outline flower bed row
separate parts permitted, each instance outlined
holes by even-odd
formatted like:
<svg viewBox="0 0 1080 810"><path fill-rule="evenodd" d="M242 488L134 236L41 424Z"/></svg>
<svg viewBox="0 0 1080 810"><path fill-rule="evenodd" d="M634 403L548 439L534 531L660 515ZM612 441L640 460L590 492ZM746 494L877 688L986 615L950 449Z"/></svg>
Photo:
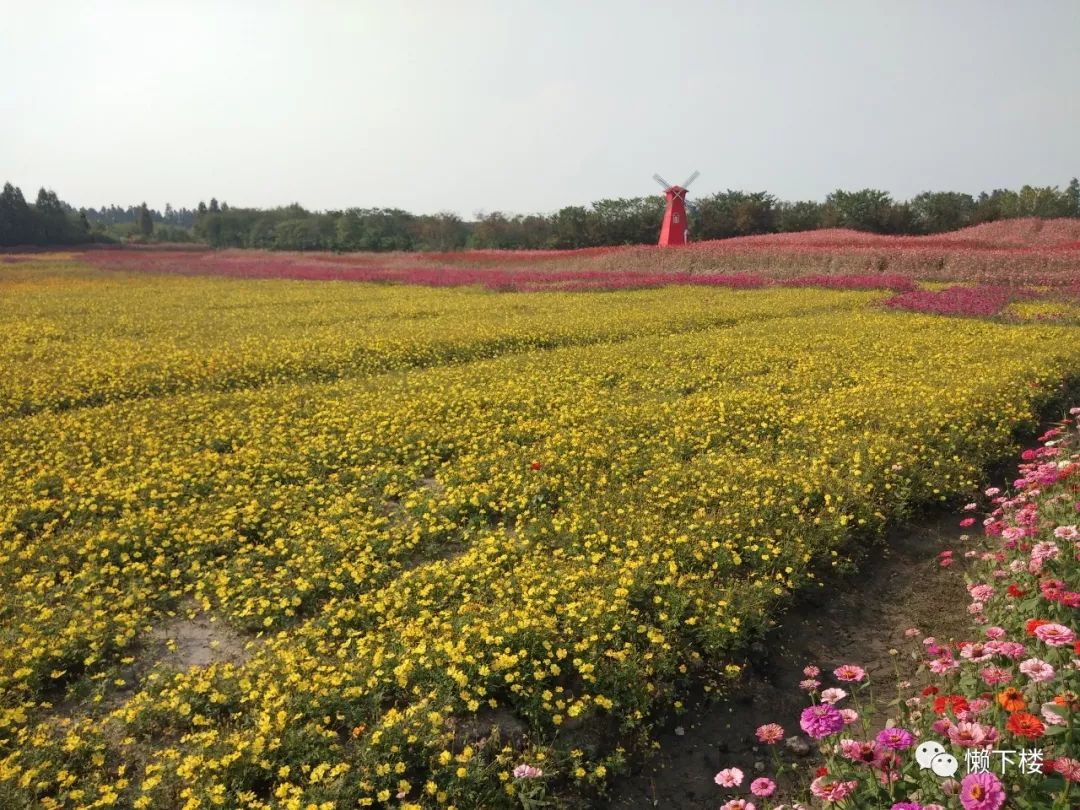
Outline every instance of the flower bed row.
<svg viewBox="0 0 1080 810"><path fill-rule="evenodd" d="M805 810L809 806L903 810L1000 810L1007 807L1064 810L1080 806L1080 647L1077 634L1080 576L1080 407L1073 407L1063 424L1040 437L1041 447L1026 452L1011 494L992 486L983 492L991 508L983 523L986 542L963 553L974 561L967 578L973 634L965 640L945 642L911 628L906 634L918 643L926 683L920 690L905 681L883 727L873 721L869 677L862 667L848 663L833 670L830 686L818 666L807 666L802 684L811 701L800 717L801 731L819 742L824 762L798 800L789 805L772 803L778 787L772 777L758 777L744 789L744 773L737 768L723 768L714 779L723 788L743 794L729 797L721 810ZM785 730L773 722L758 727L758 740L771 747L784 740ZM978 503L968 503L961 527L975 526ZM945 549L938 562L945 569L954 562L954 552ZM774 757L776 772L786 768Z"/></svg>

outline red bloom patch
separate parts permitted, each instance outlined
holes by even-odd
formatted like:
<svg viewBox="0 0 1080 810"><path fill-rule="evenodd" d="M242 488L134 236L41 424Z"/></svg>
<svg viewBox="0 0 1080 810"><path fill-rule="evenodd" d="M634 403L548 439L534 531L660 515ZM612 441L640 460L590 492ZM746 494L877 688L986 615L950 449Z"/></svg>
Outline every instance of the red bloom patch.
<svg viewBox="0 0 1080 810"><path fill-rule="evenodd" d="M1031 619L1025 624L1027 635L1034 635L1037 628L1050 623L1049 620L1041 619Z"/></svg>
<svg viewBox="0 0 1080 810"><path fill-rule="evenodd" d="M1024 712L1016 712L1011 714L1006 724L1007 730L1012 734L1030 739L1037 739L1043 735L1045 731L1045 726L1035 715Z"/></svg>
<svg viewBox="0 0 1080 810"><path fill-rule="evenodd" d="M963 695L943 695L936 697L932 708L937 715L944 715L947 711L951 712L954 716L969 709L969 704L967 700Z"/></svg>

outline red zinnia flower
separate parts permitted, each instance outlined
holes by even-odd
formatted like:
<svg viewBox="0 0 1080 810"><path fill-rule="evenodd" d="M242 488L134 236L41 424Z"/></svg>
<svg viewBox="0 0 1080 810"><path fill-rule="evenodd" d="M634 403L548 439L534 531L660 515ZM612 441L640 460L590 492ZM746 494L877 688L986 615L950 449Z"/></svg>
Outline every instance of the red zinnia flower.
<svg viewBox="0 0 1080 810"><path fill-rule="evenodd" d="M1032 619L1027 621L1026 626L1026 632L1030 635L1034 635L1036 629L1041 626L1050 623L1049 620L1039 619Z"/></svg>
<svg viewBox="0 0 1080 810"><path fill-rule="evenodd" d="M1029 739L1036 739L1042 736L1045 731L1045 726L1035 715L1024 712L1018 712L1011 714L1006 724L1006 729L1015 735L1025 737Z"/></svg>
<svg viewBox="0 0 1080 810"><path fill-rule="evenodd" d="M820 767L815 773L815 777L823 777L828 775L828 769L825 767Z"/></svg>
<svg viewBox="0 0 1080 810"><path fill-rule="evenodd" d="M922 691L922 695L925 696L936 695L940 692L939 688L933 685L925 687Z"/></svg>
<svg viewBox="0 0 1080 810"><path fill-rule="evenodd" d="M935 698L933 709L936 714L943 715L950 710L954 716L969 709L969 702L961 695L943 695Z"/></svg>
<svg viewBox="0 0 1080 810"><path fill-rule="evenodd" d="M1008 585L1007 592L1008 596L1015 598L1019 598L1023 597L1027 592L1014 584Z"/></svg>
<svg viewBox="0 0 1080 810"><path fill-rule="evenodd" d="M541 462L537 461L533 461L530 465L530 470L536 471L540 470L543 466Z"/></svg>

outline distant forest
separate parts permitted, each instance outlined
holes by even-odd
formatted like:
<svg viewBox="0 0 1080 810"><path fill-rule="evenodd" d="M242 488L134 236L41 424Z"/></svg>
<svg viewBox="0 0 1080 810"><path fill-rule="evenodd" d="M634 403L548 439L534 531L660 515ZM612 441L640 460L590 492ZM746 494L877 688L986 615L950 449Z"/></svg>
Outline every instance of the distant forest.
<svg viewBox="0 0 1080 810"><path fill-rule="evenodd" d="M480 214L471 223L450 212L421 216L395 208L352 208L344 210L310 211L297 204L271 209L237 208L213 199L192 209L165 207L164 213L142 205L76 209L43 188L32 205L26 202L20 189L7 182L0 194L0 246L37 245L70 245L97 242L200 242L216 248L230 247L282 250L375 251L453 251L465 249L566 249L611 245L655 243L665 203L662 196L599 200L588 206L567 206L552 214L509 215L498 211ZM1018 191L999 189L974 195L961 192L925 192L903 202L880 190L835 191L823 201L783 201L768 193L728 190L688 200L691 236L695 240L840 227L885 234L921 235L944 232L989 221L1021 217L1080 217L1080 181L1074 177L1065 188L1024 186Z"/></svg>

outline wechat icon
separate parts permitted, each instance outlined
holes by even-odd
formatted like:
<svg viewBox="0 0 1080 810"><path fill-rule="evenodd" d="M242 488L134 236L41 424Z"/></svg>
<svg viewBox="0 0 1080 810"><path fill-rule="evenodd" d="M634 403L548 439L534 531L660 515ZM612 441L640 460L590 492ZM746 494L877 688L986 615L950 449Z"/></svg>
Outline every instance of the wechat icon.
<svg viewBox="0 0 1080 810"><path fill-rule="evenodd" d="M959 767L957 759L945 751L944 747L939 743L934 741L927 741L918 746L915 753L917 762L922 770L930 769L937 776L943 778L951 777L955 775Z"/></svg>

